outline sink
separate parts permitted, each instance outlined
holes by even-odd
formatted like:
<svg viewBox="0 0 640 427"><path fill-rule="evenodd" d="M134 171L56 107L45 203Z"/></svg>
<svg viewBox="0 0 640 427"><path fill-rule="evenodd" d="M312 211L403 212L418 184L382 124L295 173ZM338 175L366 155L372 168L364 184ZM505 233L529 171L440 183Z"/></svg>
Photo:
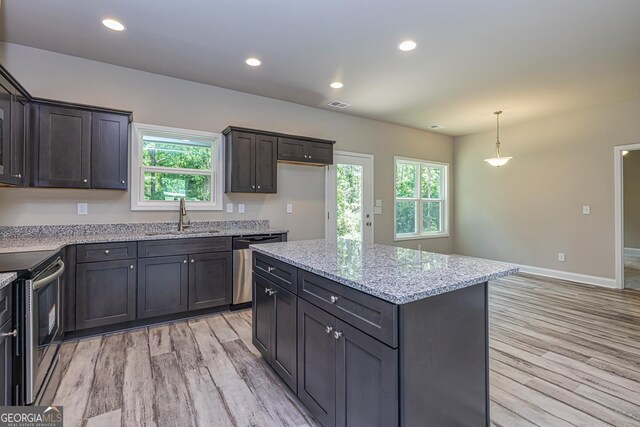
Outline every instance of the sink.
<svg viewBox="0 0 640 427"><path fill-rule="evenodd" d="M213 230L188 230L180 231L176 230L168 231L153 231L145 232L145 235L149 236L172 235L182 235L203 234L218 233L221 231L211 229Z"/></svg>

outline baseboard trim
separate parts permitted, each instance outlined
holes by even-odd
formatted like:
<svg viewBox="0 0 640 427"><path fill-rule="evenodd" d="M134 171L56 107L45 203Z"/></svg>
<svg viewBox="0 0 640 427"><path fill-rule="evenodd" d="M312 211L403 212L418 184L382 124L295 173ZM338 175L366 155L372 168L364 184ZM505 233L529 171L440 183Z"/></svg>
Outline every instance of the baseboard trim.
<svg viewBox="0 0 640 427"><path fill-rule="evenodd" d="M639 257L640 259L640 248L629 248L625 247L624 250L624 255L626 256Z"/></svg>

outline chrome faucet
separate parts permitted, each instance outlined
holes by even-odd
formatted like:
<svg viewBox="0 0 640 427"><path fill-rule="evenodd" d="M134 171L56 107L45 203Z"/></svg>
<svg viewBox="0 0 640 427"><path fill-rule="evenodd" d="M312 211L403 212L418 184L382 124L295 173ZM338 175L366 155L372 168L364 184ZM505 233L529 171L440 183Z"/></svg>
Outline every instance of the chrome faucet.
<svg viewBox="0 0 640 427"><path fill-rule="evenodd" d="M183 196L180 200L179 211L179 216L178 231L182 231L181 232L190 227L190 221L187 215L186 206L186 201L184 197Z"/></svg>

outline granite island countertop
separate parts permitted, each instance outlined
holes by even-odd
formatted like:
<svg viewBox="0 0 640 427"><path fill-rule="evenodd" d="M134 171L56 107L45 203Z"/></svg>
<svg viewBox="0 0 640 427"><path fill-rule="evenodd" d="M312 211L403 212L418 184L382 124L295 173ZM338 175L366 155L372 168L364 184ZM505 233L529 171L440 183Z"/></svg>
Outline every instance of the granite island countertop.
<svg viewBox="0 0 640 427"><path fill-rule="evenodd" d="M251 235L288 233L287 229L271 228L268 220L253 221L249 220L241 221L206 221L192 222L191 227L185 232L177 232L177 223L140 223L118 224L97 224L56 226L28 226L0 227L0 253L9 253L59 249L67 245L79 244L102 243L133 241L235 236L246 236Z"/></svg>
<svg viewBox="0 0 640 427"><path fill-rule="evenodd" d="M457 255L446 255L378 244L366 244L352 240L341 240L334 242L323 240L307 240L290 242L273 243L251 246L253 250L347 286L395 304L404 304L452 291L517 273L519 269L513 265Z"/></svg>
<svg viewBox="0 0 640 427"><path fill-rule="evenodd" d="M14 271L10 273L0 273L0 289L2 289L6 286L13 282L17 277L17 275Z"/></svg>

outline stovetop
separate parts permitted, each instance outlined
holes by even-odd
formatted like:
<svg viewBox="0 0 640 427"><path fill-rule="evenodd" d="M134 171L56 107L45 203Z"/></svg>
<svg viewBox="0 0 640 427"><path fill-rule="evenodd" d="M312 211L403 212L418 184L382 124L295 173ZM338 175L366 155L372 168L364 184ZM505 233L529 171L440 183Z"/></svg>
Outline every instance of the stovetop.
<svg viewBox="0 0 640 427"><path fill-rule="evenodd" d="M18 276L32 276L34 275L49 264L49 260L60 254L60 251L56 250L49 250L47 251L40 251L9 253L0 253L0 272L14 272L18 273Z"/></svg>

